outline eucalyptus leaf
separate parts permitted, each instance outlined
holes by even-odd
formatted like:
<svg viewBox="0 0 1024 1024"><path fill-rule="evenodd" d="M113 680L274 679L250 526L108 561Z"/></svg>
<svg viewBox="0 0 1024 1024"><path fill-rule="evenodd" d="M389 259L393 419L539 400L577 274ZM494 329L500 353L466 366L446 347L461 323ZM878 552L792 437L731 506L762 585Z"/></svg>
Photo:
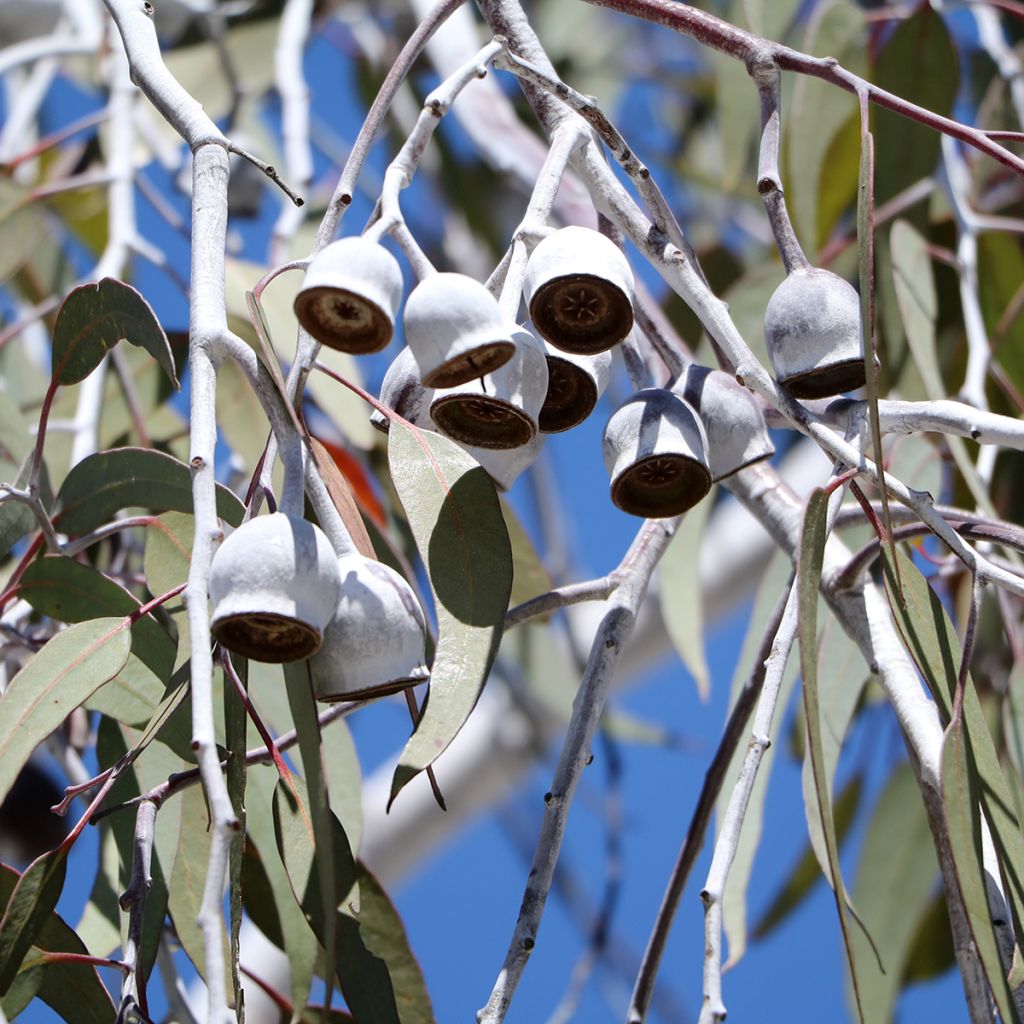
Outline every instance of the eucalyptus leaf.
<svg viewBox="0 0 1024 1024"><path fill-rule="evenodd" d="M818 660L817 614L824 548L827 538L827 516L829 495L821 489L815 489L807 500L802 527L797 570L800 663L802 673L804 706L808 737L808 748L828 862L828 878L833 888L853 986L858 1019L865 1021L858 970L858 963L852 936L846 893L839 862L839 848L832 811L824 756L818 684Z"/></svg>
<svg viewBox="0 0 1024 1024"><path fill-rule="evenodd" d="M120 671L129 657L131 638L127 620L122 618L100 618L71 626L53 637L12 680L0 698L0 719L5 725L0 737L0 801L6 796L19 772L36 746L61 724L70 712L79 706L96 690Z"/></svg>
<svg viewBox="0 0 1024 1024"><path fill-rule="evenodd" d="M710 678L704 648L703 601L699 568L699 553L705 525L714 501L714 493L701 502L685 516L660 563L660 598L662 617L673 644L694 679L700 699L706 702L710 695Z"/></svg>
<svg viewBox="0 0 1024 1024"><path fill-rule="evenodd" d="M154 450L133 448L121 448L88 456L76 465L66 477L57 496L53 515L56 523L63 532L75 535L84 534L104 524L124 509L137 507L156 512L174 511L191 513L193 509L191 471L187 465L170 456ZM241 525L245 507L228 489L217 485L217 514L232 526Z"/></svg>
<svg viewBox="0 0 1024 1024"><path fill-rule="evenodd" d="M85 284L73 289L64 300L58 313L53 335L52 378L55 383L66 386L82 381L98 366L108 351L122 339L145 349L160 365L176 388L178 384L169 342L151 307L135 288L111 278L104 278L100 282Z"/></svg>
<svg viewBox="0 0 1024 1024"><path fill-rule="evenodd" d="M40 856L27 867L16 884L7 902L0 924L0 996L8 991L29 948L36 943L37 935L52 914L62 891L66 874L68 848L63 845Z"/></svg>
<svg viewBox="0 0 1024 1024"><path fill-rule="evenodd" d="M93 1024L112 1024L115 1016L115 1008L95 968L88 964L64 962L29 969L37 976L33 980L32 989L65 1020ZM57 914L50 913L40 923L33 940L34 948L29 951L28 960L37 952L65 952L84 955L88 950L74 930ZM0 906L7 906L19 881L19 875L11 868L3 864L0 868Z"/></svg>
<svg viewBox="0 0 1024 1024"><path fill-rule="evenodd" d="M429 698L418 726L401 755L393 778L391 801L412 777L433 763L461 729L478 700L499 645L512 584L513 564L508 534L492 482L475 461L451 441L439 435L404 426L396 421L389 432L389 463L394 484L407 515L435 597L440 638L432 667Z"/></svg>

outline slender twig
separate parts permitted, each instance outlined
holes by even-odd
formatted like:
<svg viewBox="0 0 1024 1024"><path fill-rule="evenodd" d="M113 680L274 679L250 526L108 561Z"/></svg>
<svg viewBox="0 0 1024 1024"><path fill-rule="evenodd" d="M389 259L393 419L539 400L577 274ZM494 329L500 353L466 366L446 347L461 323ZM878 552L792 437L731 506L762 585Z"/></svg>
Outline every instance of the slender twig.
<svg viewBox="0 0 1024 1024"><path fill-rule="evenodd" d="M520 978L533 949L558 858L571 802L583 770L590 759L591 743L599 721L618 656L631 633L638 608L645 596L651 575L675 531L678 520L652 520L645 523L619 568L624 579L608 600L607 608L594 638L550 791L545 796L544 818L518 917L502 968L486 1006L477 1013L478 1024L495 1024L504 1020Z"/></svg>
<svg viewBox="0 0 1024 1024"><path fill-rule="evenodd" d="M598 579L567 585L542 594L512 608L507 612L504 626L505 630L537 616L547 615L561 608L585 601L604 600L610 597L619 582L616 573Z"/></svg>
<svg viewBox="0 0 1024 1024"><path fill-rule="evenodd" d="M705 907L705 956L701 1024L725 1019L726 1013L721 990L722 900L729 871L737 850L740 832L763 755L771 743L771 728L786 666L797 632L797 588L791 584L765 666L765 674L755 713L749 745L734 789L724 814L713 856L701 897Z"/></svg>
<svg viewBox="0 0 1024 1024"><path fill-rule="evenodd" d="M625 1024L639 1024L646 1019L663 953L678 906L693 866L702 848L708 827L730 763L744 733L751 714L761 695L769 662L792 586L792 579L773 609L749 675L737 695L724 729L722 738L709 766L678 856L665 890L635 983Z"/></svg>

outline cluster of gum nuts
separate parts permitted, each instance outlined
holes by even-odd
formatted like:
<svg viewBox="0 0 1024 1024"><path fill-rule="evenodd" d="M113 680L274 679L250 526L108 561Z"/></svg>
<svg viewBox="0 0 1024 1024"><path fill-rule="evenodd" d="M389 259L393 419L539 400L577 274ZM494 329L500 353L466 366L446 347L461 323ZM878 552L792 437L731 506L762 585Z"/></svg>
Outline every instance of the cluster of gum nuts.
<svg viewBox="0 0 1024 1024"><path fill-rule="evenodd" d="M441 432L468 451L504 491L537 456L547 434L571 429L589 416L608 383L612 349L634 331L634 279L626 258L613 242L597 231L575 226L553 231L536 245L527 264L523 288L532 328L511 322L487 287L458 273L430 273L409 293L403 317L406 346L387 369L380 402L420 428ZM409 585L389 567L354 553L337 558L323 532L303 519L278 512L248 521L219 546L211 569L212 631L224 647L260 661L283 662L308 658L317 699L331 701L392 692L424 680L424 615ZM690 363L669 388L642 388L609 418L602 446L615 505L644 519L678 516L699 502L716 482L774 453L761 410L751 394L728 374ZM805 267L793 270L770 298L765 317L766 345L777 378L797 398L821 398L857 388L865 382L858 293L831 272ZM300 323L321 344L353 354L377 353L390 343L403 293L402 271L389 250L365 237L348 237L330 244L312 260L293 308ZM371 422L386 432L389 418L376 412Z"/></svg>

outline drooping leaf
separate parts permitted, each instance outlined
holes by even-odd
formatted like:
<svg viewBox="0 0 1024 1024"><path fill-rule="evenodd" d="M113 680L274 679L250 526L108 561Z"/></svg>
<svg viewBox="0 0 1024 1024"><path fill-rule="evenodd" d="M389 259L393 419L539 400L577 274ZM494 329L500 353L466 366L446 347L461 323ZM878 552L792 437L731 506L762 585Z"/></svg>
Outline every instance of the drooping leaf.
<svg viewBox="0 0 1024 1024"><path fill-rule="evenodd" d="M905 221L899 220L893 225L890 237L895 290L908 345L928 398L932 400L943 400L949 392L940 374L936 344L936 320L938 313L938 299L927 240ZM993 517L997 516L986 486L979 476L963 438L947 434L946 441L955 462L980 509Z"/></svg>
<svg viewBox="0 0 1024 1024"><path fill-rule="evenodd" d="M977 788L1004 874L1006 894L1012 914L1015 934L1020 935L1024 914L1024 843L1013 794L1003 772L984 711L969 675L964 691L962 739L953 746L961 750L972 775L971 784ZM925 678L931 693L946 720L950 718L961 656L961 647L954 628L939 599L911 560L897 548L905 600L902 605L892 599L893 571L887 559L883 563L885 582L895 620L908 650Z"/></svg>
<svg viewBox="0 0 1024 1024"><path fill-rule="evenodd" d="M247 801L251 811L248 817L248 834L270 887L272 903L280 933L280 940L291 965L289 981L291 999L296 1006L304 1003L308 998L317 958L318 942L304 913L289 887L289 877L279 851L275 834L273 810L274 792L278 774L272 766L252 766L247 773ZM252 893L247 885L244 889L247 901ZM255 923L262 928L261 919L254 916Z"/></svg>
<svg viewBox="0 0 1024 1024"><path fill-rule="evenodd" d="M824 628L818 659L818 694L821 717L822 771L831 800L833 781L843 742L863 689L868 670L861 652L835 620L829 619ZM827 849L821 826L821 818L809 748L805 746L802 777L805 812L811 844L823 872L828 873Z"/></svg>
<svg viewBox="0 0 1024 1024"><path fill-rule="evenodd" d="M797 231L809 253L817 250L828 236L832 226L822 220L823 195L841 183L845 193L828 202L829 208L845 208L854 201L856 183L840 173L838 180L832 176L832 166L827 159L835 138L846 130L857 109L856 99L842 91L806 76L796 76L790 108L783 121L785 131L783 176L788 204ZM864 14L854 5L843 2L818 6L809 18L802 48L807 52L832 55L857 74L864 70Z"/></svg>
<svg viewBox="0 0 1024 1024"><path fill-rule="evenodd" d="M980 803L981 794L977 774L967 752L966 733L963 727L951 726L947 731L943 745L941 776L946 823L958 882L971 932L995 1002L1004 1021L1020 1024L1021 1018L1017 1013L1012 993L1000 958L998 945L993 929L983 867Z"/></svg>
<svg viewBox="0 0 1024 1024"><path fill-rule="evenodd" d="M81 704L96 690L120 671L129 656L131 637L126 618L101 618L74 625L54 636L14 678L0 698L0 720L5 724L0 736L0 801L8 793L17 775L37 745L62 723L67 715Z"/></svg>
<svg viewBox="0 0 1024 1024"><path fill-rule="evenodd" d="M201 977L206 977L205 945L203 932L199 925L198 920L209 863L211 844L211 830L208 826L209 815L205 798L200 786L192 786L175 797L181 804L182 827L179 831L178 843L167 893L167 908L175 925L175 931L184 950ZM226 943L222 942L227 988L231 992L230 957Z"/></svg>
<svg viewBox="0 0 1024 1024"><path fill-rule="evenodd" d="M815 489L808 499L804 515L797 570L800 658L809 752L828 859L829 879L834 891L843 939L847 954L858 1017L861 1021L865 1020L861 999L857 960L852 939L846 892L840 869L838 844L825 769L818 687L818 653L817 614L823 555L827 536L827 515L829 495L821 489Z"/></svg>
<svg viewBox="0 0 1024 1024"><path fill-rule="evenodd" d="M18 881L6 904L5 912L0 920L0 995L6 993L15 977L24 957L36 940L38 934L53 912L62 891L67 869L67 847L61 846L39 857L28 866Z"/></svg>
<svg viewBox="0 0 1024 1024"><path fill-rule="evenodd" d="M868 944L859 933L854 936L859 955L861 992L866 1020L882 1022L891 1021L919 920L931 901L936 884L937 867L932 836L916 779L910 765L905 762L896 767L875 807L860 854L855 887L856 903L865 925L876 940L885 973L879 970Z"/></svg>
<svg viewBox="0 0 1024 1024"><path fill-rule="evenodd" d="M1019 237L1005 232L984 232L978 236L978 295L988 336L992 342L995 361L1003 368L1018 391L1024 391L1024 321L1019 306L1013 305L1024 274L1024 258Z"/></svg>
<svg viewBox="0 0 1024 1024"><path fill-rule="evenodd" d="M9 499L0 504L0 557L5 557L20 540L37 529L37 519L31 508L21 501ZM31 481L31 457L27 456L20 467L15 467L13 463L7 463L10 473L3 474L4 482L11 482L14 487L23 490Z"/></svg>
<svg viewBox="0 0 1024 1024"><path fill-rule="evenodd" d="M944 895L940 891L933 898L917 920L900 987L936 978L955 965L955 955L947 906Z"/></svg>
<svg viewBox="0 0 1024 1024"><path fill-rule="evenodd" d="M278 845L292 881L292 887L308 915L311 911L307 901L319 901L315 911L326 925L317 933L329 963L335 961L337 937L335 929L329 926L342 895L353 899L354 870L344 852L350 849L346 838L341 846L333 824L336 819L331 811L325 773L320 729L308 662L285 663L284 671L290 709L297 734L304 778L297 778L292 774L281 780L278 789L284 788L305 829L311 846L309 856L316 871L315 885L298 886L281 845L280 830L278 834ZM325 1005L331 1002L332 980L329 976Z"/></svg>
<svg viewBox="0 0 1024 1024"><path fill-rule="evenodd" d="M918 7L912 16L899 22L875 61L873 80L880 87L942 115L951 114L960 79L957 52L943 18L929 6ZM874 116L877 151L877 203L884 203L912 184L934 172L939 158L941 136L931 128L884 109L876 109Z"/></svg>
<svg viewBox="0 0 1024 1024"><path fill-rule="evenodd" d="M32 981L32 989L65 1020L72 1020L86 1024L112 1024L115 1016L114 1006L94 967L79 963L51 963L41 967L32 967L28 970L37 975ZM34 949L30 949L27 960L31 960L37 952L65 952L79 954L89 952L76 933L56 913L51 913L43 920L34 937ZM17 872L6 866L0 866L0 905L7 906L19 880ZM10 997L18 983L17 978L8 993ZM13 1016L5 1000L5 1012Z"/></svg>
<svg viewBox="0 0 1024 1024"><path fill-rule="evenodd" d="M58 493L54 513L55 522L63 532L76 535L86 533L109 521L117 512L127 508L140 507L156 512L174 511L191 513L193 509L191 475L189 467L173 457L154 450L123 448L95 454L82 460L70 471ZM228 489L217 485L217 514L232 526L240 526L245 507Z"/></svg>
<svg viewBox="0 0 1024 1024"><path fill-rule="evenodd" d="M53 335L52 376L56 383L66 386L80 382L96 368L108 351L122 339L147 350L159 363L176 388L178 384L169 342L152 309L140 293L130 286L112 278L105 278L99 282L82 285L72 290L64 300L58 313Z"/></svg>
<svg viewBox="0 0 1024 1024"><path fill-rule="evenodd" d="M423 978L409 948L398 916L373 876L353 859L341 824L332 816L333 845L336 861L335 881L337 888L329 917L324 917L324 904L313 881L319 873L314 860L324 852L311 841L308 811L295 801L294 793L284 782L279 782L274 797L274 817L279 846L292 886L323 946L329 929L334 932L336 952L335 963L340 988L355 1019L368 1024L433 1024L433 1017ZM352 897L358 891L358 908L353 904Z"/></svg>
<svg viewBox="0 0 1024 1024"><path fill-rule="evenodd" d="M706 702L710 694L710 678L705 655L703 637L703 604L699 568L699 552L705 524L714 500L714 494L700 503L685 516L659 565L661 586L660 595L662 616L669 635L684 664L694 678L701 700Z"/></svg>
<svg viewBox="0 0 1024 1024"><path fill-rule="evenodd" d="M512 582L512 558L508 536L492 482L476 462L454 443L439 435L408 428L395 421L389 433L389 462L392 476L431 581L438 616L439 640L432 668L429 699L416 730L403 751L393 779L391 800L411 778L433 763L460 730L478 700L499 645Z"/></svg>

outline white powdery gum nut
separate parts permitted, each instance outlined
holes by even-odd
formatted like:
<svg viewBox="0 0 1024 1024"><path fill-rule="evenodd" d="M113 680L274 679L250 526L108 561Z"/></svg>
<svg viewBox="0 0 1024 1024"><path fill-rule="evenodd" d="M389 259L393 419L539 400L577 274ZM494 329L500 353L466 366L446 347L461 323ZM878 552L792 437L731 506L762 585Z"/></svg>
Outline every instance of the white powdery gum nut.
<svg viewBox="0 0 1024 1024"><path fill-rule="evenodd" d="M605 429L603 449L605 463L611 478L611 496L614 504L627 513L645 518L665 518L680 515L698 503L710 490L712 479L708 466L707 439L699 419L688 403L667 389L649 388L636 393L614 413Z"/></svg>
<svg viewBox="0 0 1024 1024"><path fill-rule="evenodd" d="M390 567L358 554L351 554L337 560L341 582L341 592L332 618L326 629L322 649L309 661L314 692L317 699L328 703L393 693L426 680L430 674L425 662L425 620L421 607L408 583Z"/></svg>
<svg viewBox="0 0 1024 1024"><path fill-rule="evenodd" d="M697 413L707 436L709 468L714 482L721 481L747 466L771 457L775 453L761 409L754 397L729 374L691 363L672 389L689 403Z"/></svg>
<svg viewBox="0 0 1024 1024"><path fill-rule="evenodd" d="M417 427L435 433L429 409L435 393L433 389L424 388L419 380L417 366L411 352L406 348L399 353L386 373L381 387L380 401ZM476 460L487 473L500 491L507 491L519 477L538 457L545 443L545 436L539 431L531 441L519 448L502 450L481 448L454 442ZM376 410L371 415L371 424L386 434L390 427L389 418Z"/></svg>
<svg viewBox="0 0 1024 1024"><path fill-rule="evenodd" d="M516 350L510 334L516 327L502 313L497 301L484 285L469 276L453 273L436 273L427 277L409 294L404 313L405 337L419 368L421 381L426 387L452 388L495 371L511 359Z"/></svg>
<svg viewBox="0 0 1024 1024"><path fill-rule="evenodd" d="M576 225L553 232L536 246L527 265L524 288L530 316L535 328L544 339L563 351L586 355L606 351L624 339L632 329L634 278L625 256L610 239L593 230Z"/></svg>
<svg viewBox="0 0 1024 1024"><path fill-rule="evenodd" d="M792 271L772 295L765 312L765 335L767 350L777 379L798 399L824 398L856 389L866 384L859 295L847 282L831 272L816 268L805 268Z"/></svg>
<svg viewBox="0 0 1024 1024"><path fill-rule="evenodd" d="M230 651L261 662L281 663L306 659L319 650L325 628L336 605L340 589L337 558L326 535L314 525L298 517L279 512L249 520L233 532L217 549L210 568L209 593L213 608L211 627L214 638Z"/></svg>
<svg viewBox="0 0 1024 1024"><path fill-rule="evenodd" d="M440 431L459 443L485 449L515 449L531 443L538 430L537 420L546 397L548 386L548 366L543 346L527 329L516 327L511 330L515 345L514 355L505 365L492 373L454 388L436 390L430 409L430 416Z"/></svg>
<svg viewBox="0 0 1024 1024"><path fill-rule="evenodd" d="M612 361L611 351L607 351L591 355L582 355L557 349L548 342L544 342L548 369L548 390L538 420L540 430L545 433L557 433L571 429L589 417L608 384Z"/></svg>
<svg viewBox="0 0 1024 1024"><path fill-rule="evenodd" d="M302 327L320 343L334 349L354 354L374 353L385 348L392 338L395 320L403 292L403 280L400 266L392 254L381 245L361 237L349 237L331 243L312 259L308 268L302 286L294 301L294 311Z"/></svg>

